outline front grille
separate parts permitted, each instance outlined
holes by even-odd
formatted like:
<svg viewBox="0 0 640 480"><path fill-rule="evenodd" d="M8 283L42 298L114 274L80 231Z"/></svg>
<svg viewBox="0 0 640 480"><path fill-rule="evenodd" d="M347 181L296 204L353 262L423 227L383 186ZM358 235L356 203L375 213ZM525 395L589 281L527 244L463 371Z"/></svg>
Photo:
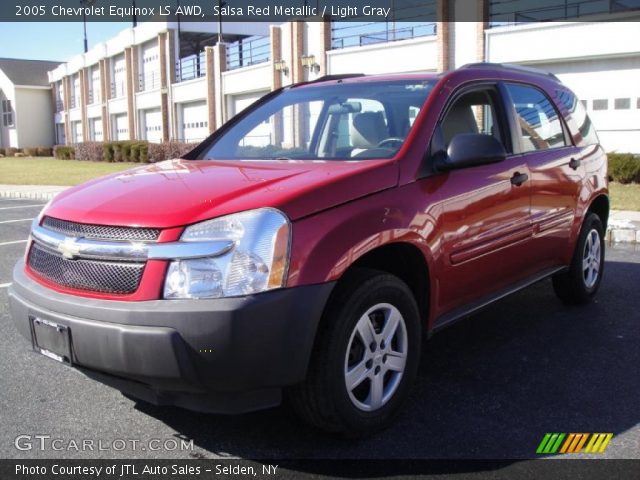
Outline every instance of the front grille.
<svg viewBox="0 0 640 480"><path fill-rule="evenodd" d="M43 227L60 233L69 237L81 237L91 239L126 241L157 241L161 230L152 228L137 228L131 227L111 226L77 223L58 219L50 217L45 217L42 223Z"/></svg>
<svg viewBox="0 0 640 480"><path fill-rule="evenodd" d="M139 285L145 265L144 263L129 263L111 262L79 259L75 260L67 259L44 248L34 243L30 252L28 262L31 269L45 279L60 285L71 288L105 293L126 294L135 292Z"/></svg>

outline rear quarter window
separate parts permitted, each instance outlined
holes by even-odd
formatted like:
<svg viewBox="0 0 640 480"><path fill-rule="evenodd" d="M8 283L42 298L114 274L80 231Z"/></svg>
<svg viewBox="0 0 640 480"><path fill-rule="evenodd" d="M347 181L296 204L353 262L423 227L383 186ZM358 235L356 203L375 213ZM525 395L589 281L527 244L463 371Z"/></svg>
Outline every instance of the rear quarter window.
<svg viewBox="0 0 640 480"><path fill-rule="evenodd" d="M587 146L600 143L596 132L584 106L571 91L563 89L557 89L556 94L560 106L565 116L575 144L579 146Z"/></svg>

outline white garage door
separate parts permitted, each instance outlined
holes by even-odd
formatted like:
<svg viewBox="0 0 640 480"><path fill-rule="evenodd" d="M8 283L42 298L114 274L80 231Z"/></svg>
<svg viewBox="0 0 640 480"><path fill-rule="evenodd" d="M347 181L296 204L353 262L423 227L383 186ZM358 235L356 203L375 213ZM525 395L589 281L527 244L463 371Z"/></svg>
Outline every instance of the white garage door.
<svg viewBox="0 0 640 480"><path fill-rule="evenodd" d="M126 64L124 54L112 60L112 98L117 98L125 96L126 72Z"/></svg>
<svg viewBox="0 0 640 480"><path fill-rule="evenodd" d="M208 110L206 102L195 102L182 105L182 136L186 142L195 142L204 140L209 135L208 114Z"/></svg>
<svg viewBox="0 0 640 480"><path fill-rule="evenodd" d="M142 50L142 57L141 90L145 91L161 87L160 86L159 63L159 49L158 44L155 40L145 45Z"/></svg>
<svg viewBox="0 0 640 480"><path fill-rule="evenodd" d="M103 141L103 129L102 120L99 118L94 118L89 120L91 140L96 141Z"/></svg>
<svg viewBox="0 0 640 480"><path fill-rule="evenodd" d="M72 142L74 143L78 143L83 142L83 137L82 126L80 121L76 121L71 123L72 135Z"/></svg>
<svg viewBox="0 0 640 480"><path fill-rule="evenodd" d="M231 102L232 106L232 115L236 115L256 101L260 98L270 92L267 91L261 91L247 94L239 95L232 96Z"/></svg>
<svg viewBox="0 0 640 480"><path fill-rule="evenodd" d="M241 145L244 146L265 146L273 142L271 137L272 129L269 122L263 122L255 128L247 135L243 139ZM264 91L247 94L231 96L231 110L234 116L239 113L263 96L269 92L267 91Z"/></svg>
<svg viewBox="0 0 640 480"><path fill-rule="evenodd" d="M144 110L140 113L141 127L141 132L143 139L154 143L158 143L162 141L162 119L161 110L159 108L155 109Z"/></svg>
<svg viewBox="0 0 640 480"><path fill-rule="evenodd" d="M120 141L129 140L129 134L128 121L127 114L120 114L118 115L114 115L113 120L113 129L115 133L115 140Z"/></svg>

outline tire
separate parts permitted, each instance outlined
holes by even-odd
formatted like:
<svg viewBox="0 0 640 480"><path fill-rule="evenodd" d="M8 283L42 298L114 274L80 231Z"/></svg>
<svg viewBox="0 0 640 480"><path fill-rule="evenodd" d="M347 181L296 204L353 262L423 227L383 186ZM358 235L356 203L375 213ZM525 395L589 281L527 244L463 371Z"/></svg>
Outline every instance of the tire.
<svg viewBox="0 0 640 480"><path fill-rule="evenodd" d="M416 302L408 286L396 277L379 271L362 269L353 272L338 285L327 306L319 330L305 381L289 390L287 396L295 412L308 423L324 431L336 432L348 437L359 437L387 427L406 399L417 374L421 345L420 315ZM347 388L347 381L351 382L352 388Z"/></svg>
<svg viewBox="0 0 640 480"><path fill-rule="evenodd" d="M593 213L589 213L584 222L578 239L569 270L553 277L553 287L557 296L566 304L583 304L591 301L599 289L604 270L605 251L604 234L604 229L599 216Z"/></svg>

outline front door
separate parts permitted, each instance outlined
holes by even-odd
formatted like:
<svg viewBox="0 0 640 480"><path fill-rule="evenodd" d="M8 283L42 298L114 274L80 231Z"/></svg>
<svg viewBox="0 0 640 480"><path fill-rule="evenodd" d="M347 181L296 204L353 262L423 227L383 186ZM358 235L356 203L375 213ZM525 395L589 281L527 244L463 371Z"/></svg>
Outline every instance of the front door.
<svg viewBox="0 0 640 480"><path fill-rule="evenodd" d="M431 194L437 198L433 213L438 222L435 230L440 232L438 253L437 310L441 314L482 299L527 276L530 272L526 253L531 241L529 170L522 156L509 155L506 160L497 163L453 170L430 178L433 189ZM477 133L493 136L504 144L507 152L512 152L508 123L496 86L485 86L456 96L439 124L445 148L454 136L464 133Z"/></svg>

